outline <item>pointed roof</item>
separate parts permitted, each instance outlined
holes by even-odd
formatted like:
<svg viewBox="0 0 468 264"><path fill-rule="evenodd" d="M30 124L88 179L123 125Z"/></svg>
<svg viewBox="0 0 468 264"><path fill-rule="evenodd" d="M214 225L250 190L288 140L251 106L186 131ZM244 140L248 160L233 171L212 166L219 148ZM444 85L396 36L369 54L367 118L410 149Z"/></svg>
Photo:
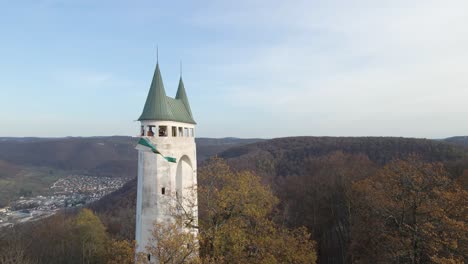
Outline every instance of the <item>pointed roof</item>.
<svg viewBox="0 0 468 264"><path fill-rule="evenodd" d="M172 121L194 124L196 124L192 116L185 90L182 82L182 90L180 94L180 98L171 98L166 95L158 63L157 63L152 82L150 88L143 111L138 120L140 121L145 120ZM179 84L179 89L176 95L179 95L180 83Z"/></svg>
<svg viewBox="0 0 468 264"><path fill-rule="evenodd" d="M192 116L192 114L188 99L185 89L183 81L181 75L179 82L178 89L176 95L176 99L178 99L182 101L187 109L188 113L189 111L190 116Z"/></svg>
<svg viewBox="0 0 468 264"><path fill-rule="evenodd" d="M143 111L139 119L140 120L163 120L171 118L168 113L167 105L165 101L166 95L159 67L159 63L157 63L150 88Z"/></svg>

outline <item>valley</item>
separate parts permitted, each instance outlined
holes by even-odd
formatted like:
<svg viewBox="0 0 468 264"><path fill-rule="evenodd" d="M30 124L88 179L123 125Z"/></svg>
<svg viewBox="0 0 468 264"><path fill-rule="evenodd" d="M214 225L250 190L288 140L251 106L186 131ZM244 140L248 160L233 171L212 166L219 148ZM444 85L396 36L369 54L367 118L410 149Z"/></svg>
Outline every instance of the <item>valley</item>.
<svg viewBox="0 0 468 264"><path fill-rule="evenodd" d="M17 199L10 201L10 205L0 209L0 227L12 226L18 223L22 223L37 220L52 215L61 209L79 207L98 200L110 193L122 187L128 179L122 178L99 177L84 175L68 175L52 183L49 188L39 191L40 194L33 196L31 191L24 191L18 195L22 194L26 196L21 196Z"/></svg>
<svg viewBox="0 0 468 264"><path fill-rule="evenodd" d="M79 207L96 201L120 188L127 182L136 176L136 162L135 139L131 137L93 137L85 138L0 138L0 227L12 226L14 224L37 220L52 215L61 209ZM261 141L261 139L243 139L231 138L219 139L201 138L197 139L199 160L200 161L233 147Z"/></svg>
<svg viewBox="0 0 468 264"><path fill-rule="evenodd" d="M350 194L353 190L354 183L370 178L383 168L394 161L414 156L424 162L443 165L453 180L466 188L468 180L468 154L464 140L437 140L393 137L291 137L266 140L218 139L197 139L198 167L200 171L210 162L209 157L217 156L225 160L234 171L250 171L260 176L263 183L280 199L276 209L280 222L288 228L304 227L312 234L311 239L317 242L318 263L346 263L351 256L359 253L354 244L358 236L353 233L358 230L351 213L356 211L354 198ZM16 223L24 223L21 228L32 228L26 234L34 236L44 236L34 233L36 228L42 229L50 222L72 219L78 210L60 210L60 208L90 208L98 215L110 237L132 241L135 236L135 215L137 186L136 175L136 153L134 149L134 139L129 137L110 137L106 138L54 139L43 139L47 143L40 152L30 156L30 148L36 148L39 143L44 144L38 139L26 142L20 141L25 152L8 156L0 140L0 154L2 158L0 176L2 192L11 192L8 204L0 210L1 226L10 226ZM52 243L57 235L53 233L40 239ZM20 186L24 188L9 188L4 186ZM41 247L36 242L33 247ZM48 217L54 213L57 217Z"/></svg>

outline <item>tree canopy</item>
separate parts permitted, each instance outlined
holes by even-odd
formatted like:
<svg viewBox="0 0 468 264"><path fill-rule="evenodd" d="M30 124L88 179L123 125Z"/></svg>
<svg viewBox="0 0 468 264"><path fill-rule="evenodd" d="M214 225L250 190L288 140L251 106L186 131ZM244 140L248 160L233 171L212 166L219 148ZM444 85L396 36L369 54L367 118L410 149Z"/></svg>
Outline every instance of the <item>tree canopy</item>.
<svg viewBox="0 0 468 264"><path fill-rule="evenodd" d="M354 263L463 263L467 260L468 252L468 227L466 223L468 212L468 192L451 179L441 163L425 163L417 157L413 156L406 160L397 160L387 165L372 176L357 182L353 186L353 195L355 207L352 231L353 241L351 247L352 259Z"/></svg>

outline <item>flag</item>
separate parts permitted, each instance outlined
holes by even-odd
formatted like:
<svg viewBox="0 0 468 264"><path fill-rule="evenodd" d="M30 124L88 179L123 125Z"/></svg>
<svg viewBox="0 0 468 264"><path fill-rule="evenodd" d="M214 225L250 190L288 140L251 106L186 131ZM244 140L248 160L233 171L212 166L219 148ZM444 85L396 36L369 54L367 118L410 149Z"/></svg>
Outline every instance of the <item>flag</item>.
<svg viewBox="0 0 468 264"><path fill-rule="evenodd" d="M142 149L153 152L153 153L161 155L163 158L169 162L176 163L176 158L167 156L167 157L162 154L157 150L155 146L150 143L149 141L144 138L140 138L137 148Z"/></svg>

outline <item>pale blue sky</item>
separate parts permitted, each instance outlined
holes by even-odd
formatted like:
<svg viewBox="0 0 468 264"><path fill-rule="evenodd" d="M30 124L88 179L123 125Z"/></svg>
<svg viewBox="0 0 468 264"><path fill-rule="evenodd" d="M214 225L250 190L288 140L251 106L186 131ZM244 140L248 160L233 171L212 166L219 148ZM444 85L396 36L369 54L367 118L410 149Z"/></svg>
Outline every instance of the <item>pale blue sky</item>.
<svg viewBox="0 0 468 264"><path fill-rule="evenodd" d="M137 120L143 106L156 62L156 45L159 45L159 59L167 94L174 97L179 76L179 61L183 59L183 78L198 127L196 135L210 137L275 137L304 135L321 136L402 136L435 138L468 134L468 0L320 1L241 0L237 1L80 1L65 0L13 1L0 0L0 136L68 136L135 135L138 130Z"/></svg>

